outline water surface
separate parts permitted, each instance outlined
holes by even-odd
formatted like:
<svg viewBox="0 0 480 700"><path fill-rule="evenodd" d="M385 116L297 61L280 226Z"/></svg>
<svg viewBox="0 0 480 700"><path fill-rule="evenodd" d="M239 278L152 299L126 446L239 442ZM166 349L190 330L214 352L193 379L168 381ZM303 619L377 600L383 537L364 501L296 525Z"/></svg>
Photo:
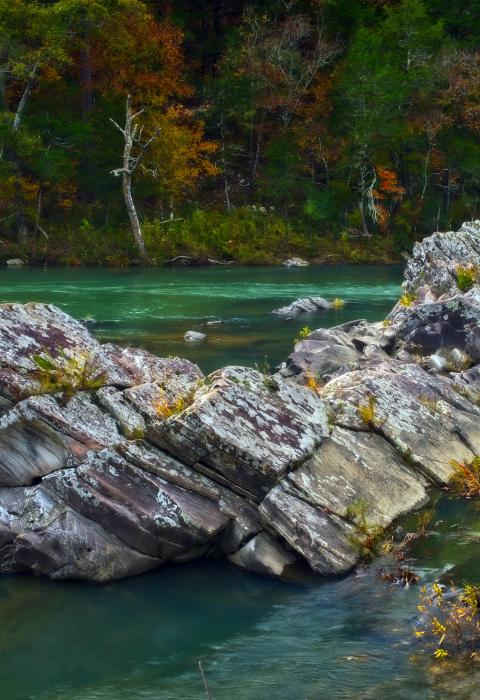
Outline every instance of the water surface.
<svg viewBox="0 0 480 700"><path fill-rule="evenodd" d="M278 268L247 268L235 267L220 267L129 269L81 269L64 268L4 269L0 271L0 301L36 301L56 304L75 317L94 319L93 330L104 341L113 340L141 346L159 355L182 355L199 363L204 371L210 371L226 364L264 365L266 358L273 367L291 353L293 341L302 327L330 326L357 318L378 320L384 317L398 297L401 274L400 266L313 267L296 269ZM309 295L323 296L328 299L341 298L347 301L343 309L302 315L297 320L283 320L271 315L273 309ZM208 342L193 347L183 341L186 330L198 330L208 334Z"/></svg>

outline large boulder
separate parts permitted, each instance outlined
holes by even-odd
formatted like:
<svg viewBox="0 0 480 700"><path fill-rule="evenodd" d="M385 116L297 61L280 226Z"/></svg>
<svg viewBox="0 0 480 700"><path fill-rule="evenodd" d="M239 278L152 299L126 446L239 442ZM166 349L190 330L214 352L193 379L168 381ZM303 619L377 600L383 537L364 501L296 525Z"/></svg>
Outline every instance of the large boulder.
<svg viewBox="0 0 480 700"><path fill-rule="evenodd" d="M414 292L421 286L428 286L436 297L443 295L452 296L460 291L457 286L457 268L469 265L480 269L480 220L475 221L464 223L458 231L443 232L437 232L415 244L412 255L407 263L404 275L405 280L404 285L407 292Z"/></svg>
<svg viewBox="0 0 480 700"><path fill-rule="evenodd" d="M407 305L397 304L388 317L388 321L394 329L396 349L405 349L410 352L426 355L442 350L461 349L475 362L480 361L480 291L479 287L475 287L465 294L458 293L454 296L443 300L414 303Z"/></svg>
<svg viewBox="0 0 480 700"><path fill-rule="evenodd" d="M386 350L390 348L394 337L389 328L380 323L373 324L361 319L349 322L330 328L320 328L311 332L302 340L295 344L294 350L280 370L281 375L287 377L294 377L297 381L305 383L311 378L320 379L329 378L340 370L347 371L367 356L371 358L373 352L384 360Z"/></svg>

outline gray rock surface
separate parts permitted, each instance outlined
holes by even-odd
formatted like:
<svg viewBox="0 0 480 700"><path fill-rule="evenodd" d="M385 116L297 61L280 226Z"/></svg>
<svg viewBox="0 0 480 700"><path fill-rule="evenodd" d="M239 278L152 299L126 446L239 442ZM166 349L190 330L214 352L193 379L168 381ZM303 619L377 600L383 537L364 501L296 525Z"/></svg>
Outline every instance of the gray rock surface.
<svg viewBox="0 0 480 700"><path fill-rule="evenodd" d="M319 311L320 310L327 310L331 307L331 303L321 297L313 297L313 296L296 300L290 304L276 309L271 312L274 314L286 318L291 318L299 315L303 313Z"/></svg>

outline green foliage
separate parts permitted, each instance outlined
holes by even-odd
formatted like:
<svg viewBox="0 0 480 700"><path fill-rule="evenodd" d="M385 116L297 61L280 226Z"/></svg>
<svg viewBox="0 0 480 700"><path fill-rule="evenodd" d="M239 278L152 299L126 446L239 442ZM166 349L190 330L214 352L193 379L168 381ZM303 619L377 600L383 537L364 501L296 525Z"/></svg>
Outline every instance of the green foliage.
<svg viewBox="0 0 480 700"><path fill-rule="evenodd" d="M147 135L160 126L157 138L138 169L133 194L151 257L159 264L178 255L190 255L200 261L212 258L248 264L275 264L294 254L316 262L395 262L423 234L477 218L480 181L480 50L480 9L474 0L458 4L441 0L281 2L240 0L232 5L225 20L217 3L154 3L148 0L57 0L51 2L1 1L0 6L0 220L2 224L1 260L19 255L34 263L129 265L138 263L118 182L108 174L121 162L122 134L112 128L110 117L122 122L126 92L131 92ZM460 269L457 281L463 292L472 281Z"/></svg>
<svg viewBox="0 0 480 700"><path fill-rule="evenodd" d="M313 331L308 326L304 326L306 327L301 328L297 337L295 338L294 343L296 344L308 337L308 335Z"/></svg>
<svg viewBox="0 0 480 700"><path fill-rule="evenodd" d="M37 367L32 376L39 381L39 394L60 394L62 402L68 402L78 391L94 391L105 385L105 373L98 365L95 357L90 353L79 348L60 350L54 358L45 351L32 357Z"/></svg>
<svg viewBox="0 0 480 700"><path fill-rule="evenodd" d="M457 286L462 292L466 292L473 287L476 282L478 278L478 271L475 267L470 267L458 266L456 272L456 282Z"/></svg>

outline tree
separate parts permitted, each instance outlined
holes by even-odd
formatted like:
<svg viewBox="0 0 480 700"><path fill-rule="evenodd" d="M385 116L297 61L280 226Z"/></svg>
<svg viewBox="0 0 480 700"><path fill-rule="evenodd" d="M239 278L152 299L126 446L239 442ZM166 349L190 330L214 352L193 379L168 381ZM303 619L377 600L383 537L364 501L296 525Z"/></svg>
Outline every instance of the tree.
<svg viewBox="0 0 480 700"><path fill-rule="evenodd" d="M123 194L133 234L140 257L143 261L148 262L148 258L138 216L132 194L132 177L142 161L148 149L158 135L158 129L147 139L142 142L143 127L139 126L137 120L143 114L144 108L132 113L131 96L127 95L126 104L125 125L123 129L114 119L110 120L122 134L124 138L123 163L121 168L113 170L112 174L117 177L122 175Z"/></svg>

